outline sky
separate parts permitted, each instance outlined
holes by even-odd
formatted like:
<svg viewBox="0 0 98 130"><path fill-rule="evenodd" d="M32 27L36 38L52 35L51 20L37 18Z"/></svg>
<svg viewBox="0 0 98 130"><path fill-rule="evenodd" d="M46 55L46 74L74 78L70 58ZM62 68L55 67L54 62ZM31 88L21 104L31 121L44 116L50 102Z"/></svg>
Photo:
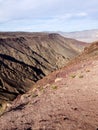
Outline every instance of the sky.
<svg viewBox="0 0 98 130"><path fill-rule="evenodd" d="M25 31L30 32L51 31L59 31L68 32L77 31L94 29L98 29L98 0L0 0L0 31Z"/></svg>

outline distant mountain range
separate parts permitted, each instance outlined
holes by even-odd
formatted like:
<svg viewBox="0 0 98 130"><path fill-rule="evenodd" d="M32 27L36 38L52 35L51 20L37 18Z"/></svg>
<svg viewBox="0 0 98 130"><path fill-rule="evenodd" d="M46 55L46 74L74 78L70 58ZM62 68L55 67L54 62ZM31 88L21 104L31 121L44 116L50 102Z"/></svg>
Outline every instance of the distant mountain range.
<svg viewBox="0 0 98 130"><path fill-rule="evenodd" d="M90 43L98 40L98 29L94 29L92 30L86 30L82 31L70 32L69 33L65 32L57 32L60 34L64 36L65 37L72 38L77 40L86 42L90 42Z"/></svg>

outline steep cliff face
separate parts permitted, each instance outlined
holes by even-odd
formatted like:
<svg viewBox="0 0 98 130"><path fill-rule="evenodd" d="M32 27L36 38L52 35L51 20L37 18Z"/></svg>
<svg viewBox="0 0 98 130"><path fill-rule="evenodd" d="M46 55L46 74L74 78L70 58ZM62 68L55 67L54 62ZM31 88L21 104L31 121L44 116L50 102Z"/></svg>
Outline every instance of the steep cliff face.
<svg viewBox="0 0 98 130"><path fill-rule="evenodd" d="M3 100L11 100L15 98L18 94L22 94L29 90L32 84L33 84L37 81L50 73L55 70L62 67L63 66L71 59L79 54L86 44L82 42L79 42L75 40L65 38L57 34L39 33L21 33L17 32L19 33L0 33L0 99Z"/></svg>

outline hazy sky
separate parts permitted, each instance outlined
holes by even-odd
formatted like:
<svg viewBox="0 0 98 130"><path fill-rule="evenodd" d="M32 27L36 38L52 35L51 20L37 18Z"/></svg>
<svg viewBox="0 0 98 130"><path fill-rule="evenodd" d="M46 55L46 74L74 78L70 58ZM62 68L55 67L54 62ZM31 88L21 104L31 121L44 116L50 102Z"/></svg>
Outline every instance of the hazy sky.
<svg viewBox="0 0 98 130"><path fill-rule="evenodd" d="M98 0L0 0L0 31L44 31L66 31L64 32L71 31L83 30L92 29L98 29Z"/></svg>

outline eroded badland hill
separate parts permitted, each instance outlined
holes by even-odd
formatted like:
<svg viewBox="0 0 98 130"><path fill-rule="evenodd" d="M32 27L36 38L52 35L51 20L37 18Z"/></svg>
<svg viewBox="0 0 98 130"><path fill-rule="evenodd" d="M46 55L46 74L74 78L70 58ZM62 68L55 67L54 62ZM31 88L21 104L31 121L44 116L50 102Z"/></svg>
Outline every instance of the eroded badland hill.
<svg viewBox="0 0 98 130"><path fill-rule="evenodd" d="M1 116L0 121L0 126L2 130L10 130L14 129L23 130L97 130L98 128L98 74L98 42L91 44L90 46L85 48L84 52L81 54L76 58L70 61L66 66L59 70L55 71L37 82L30 91L23 95L18 97L17 98L12 104L12 105L8 107L7 111Z"/></svg>
<svg viewBox="0 0 98 130"><path fill-rule="evenodd" d="M65 65L68 61L79 54L87 44L83 42L81 42L71 39L65 38L61 36L58 34L38 33L31 33L19 32L13 33L7 32L9 33L0 33L0 101L9 101L14 99L17 95L22 94L29 90L35 82L47 75L53 71L58 69Z"/></svg>

